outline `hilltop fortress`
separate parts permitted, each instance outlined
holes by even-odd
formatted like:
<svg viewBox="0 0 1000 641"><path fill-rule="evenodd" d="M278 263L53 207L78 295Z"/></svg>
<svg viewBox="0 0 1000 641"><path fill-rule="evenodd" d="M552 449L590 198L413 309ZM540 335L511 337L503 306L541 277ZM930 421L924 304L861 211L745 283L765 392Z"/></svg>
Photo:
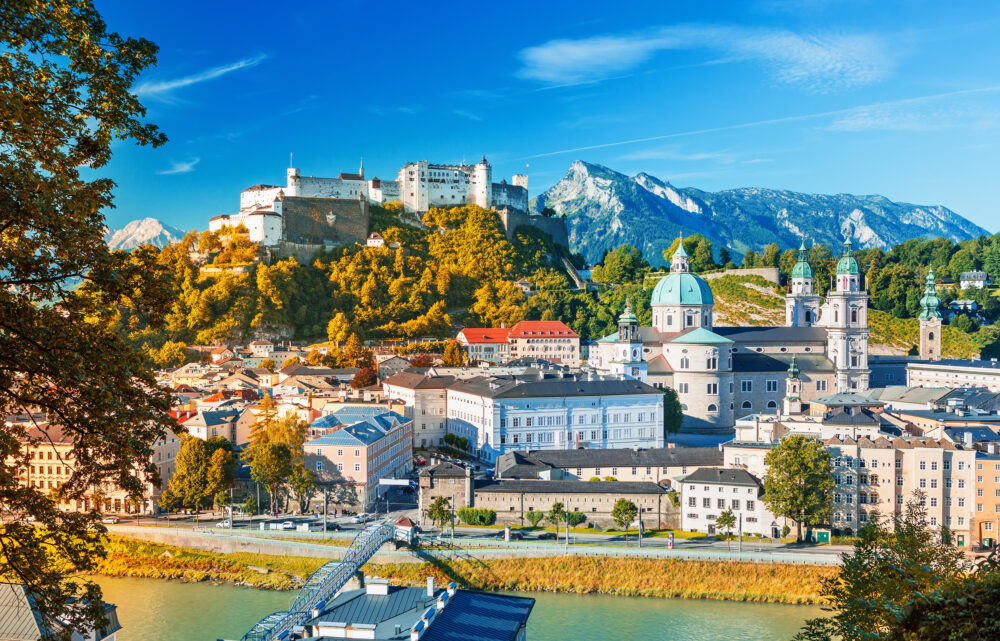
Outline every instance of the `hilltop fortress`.
<svg viewBox="0 0 1000 641"><path fill-rule="evenodd" d="M389 181L365 177L363 162L357 173L341 173L335 178L303 176L299 168L288 168L285 186L258 184L241 191L239 209L236 213L219 215L209 219L209 229L216 231L228 226L244 225L249 232L250 240L263 246L293 249L295 245L310 248L364 241L369 232L369 205L400 202L406 212L420 214L433 207L445 207L471 204L498 211L509 236L518 225L533 224L533 219L538 218L540 227L554 236L559 243L568 244L564 224L553 225L551 220L528 215L528 176L522 174L514 175L511 182L493 182L492 167L484 156L478 164L434 164L424 161L406 163L398 172L396 180Z"/></svg>

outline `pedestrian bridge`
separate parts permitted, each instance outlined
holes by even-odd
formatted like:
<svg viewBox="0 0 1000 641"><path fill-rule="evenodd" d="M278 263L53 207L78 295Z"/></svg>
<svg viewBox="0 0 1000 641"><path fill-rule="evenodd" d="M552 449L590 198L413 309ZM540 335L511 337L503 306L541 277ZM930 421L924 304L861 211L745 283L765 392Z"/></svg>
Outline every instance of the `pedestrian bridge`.
<svg viewBox="0 0 1000 641"><path fill-rule="evenodd" d="M313 609L322 608L375 553L385 543L393 538L395 528L390 522L370 524L354 538L341 559L328 562L313 573L291 602L288 610L273 613L265 617L243 636L241 641L274 641L289 638L294 627L303 625L311 618Z"/></svg>

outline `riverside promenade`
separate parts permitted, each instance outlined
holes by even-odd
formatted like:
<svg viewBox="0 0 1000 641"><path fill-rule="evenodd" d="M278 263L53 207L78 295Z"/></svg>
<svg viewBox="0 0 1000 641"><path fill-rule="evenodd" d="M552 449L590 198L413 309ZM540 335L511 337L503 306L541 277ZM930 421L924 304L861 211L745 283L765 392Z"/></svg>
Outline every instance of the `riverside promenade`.
<svg viewBox="0 0 1000 641"><path fill-rule="evenodd" d="M706 561L729 561L784 564L839 565L841 553L849 548L837 546L809 547L779 546L744 542L742 552L734 542L728 551L725 544L680 538L672 549L664 545L663 539L649 540L641 549L634 537L628 546L590 536L578 538L569 545L562 541L497 541L490 537L470 535L463 531L452 546L448 533L439 542L437 535L418 537L417 546L394 549L387 545L370 559L374 563L420 563L431 559L480 560L564 556L629 557ZM243 552L268 555L339 559L353 534L282 531L235 531L224 529L190 529L173 527L113 525L108 527L109 533L130 538L218 553Z"/></svg>

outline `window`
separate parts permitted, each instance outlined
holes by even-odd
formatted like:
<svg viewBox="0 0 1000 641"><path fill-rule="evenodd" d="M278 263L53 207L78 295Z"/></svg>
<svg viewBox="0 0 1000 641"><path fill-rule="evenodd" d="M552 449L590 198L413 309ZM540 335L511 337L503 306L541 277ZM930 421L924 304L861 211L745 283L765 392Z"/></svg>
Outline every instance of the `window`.
<svg viewBox="0 0 1000 641"><path fill-rule="evenodd" d="M705 508L710 508L711 506L711 499L709 498L703 498L702 507Z"/></svg>
<svg viewBox="0 0 1000 641"><path fill-rule="evenodd" d="M716 404L709 404L706 409L706 411L711 412L717 412L718 408Z"/></svg>
<svg viewBox="0 0 1000 641"><path fill-rule="evenodd" d="M690 368L690 362L688 357L682 357L682 358L680 362L680 368L682 369L686 369Z"/></svg>
<svg viewBox="0 0 1000 641"><path fill-rule="evenodd" d="M337 466L338 471L343 471L343 463L338 461Z"/></svg>
<svg viewBox="0 0 1000 641"><path fill-rule="evenodd" d="M777 407L776 401L772 400L767 402L767 408L769 409L776 409Z"/></svg>
<svg viewBox="0 0 1000 641"><path fill-rule="evenodd" d="M919 464L919 469L921 470L925 470L926 468L926 461L920 461Z"/></svg>
<svg viewBox="0 0 1000 641"><path fill-rule="evenodd" d="M731 500L732 509L735 510L739 510L740 508L740 501L736 499Z"/></svg>
<svg viewBox="0 0 1000 641"><path fill-rule="evenodd" d="M746 509L747 511L751 511L755 510L755 501L751 500L747 500L746 505Z"/></svg>
<svg viewBox="0 0 1000 641"><path fill-rule="evenodd" d="M337 451L337 455L338 457L342 457L343 455L343 449L338 449Z"/></svg>
<svg viewBox="0 0 1000 641"><path fill-rule="evenodd" d="M360 465L359 463L355 463L354 466L354 471L356 472L360 472Z"/></svg>
<svg viewBox="0 0 1000 641"><path fill-rule="evenodd" d="M937 461L933 461L929 464L931 465L930 469L932 470L936 470L938 469L938 465Z"/></svg>
<svg viewBox="0 0 1000 641"><path fill-rule="evenodd" d="M741 380L741 392L747 393L752 391L752 380Z"/></svg>
<svg viewBox="0 0 1000 641"><path fill-rule="evenodd" d="M706 390L707 394L712 395L718 395L718 383L707 383Z"/></svg>
<svg viewBox="0 0 1000 641"><path fill-rule="evenodd" d="M751 402L747 400L742 402L741 407L743 409L750 409L752 408L752 404Z"/></svg>
<svg viewBox="0 0 1000 641"><path fill-rule="evenodd" d="M679 383L677 387L677 391L680 393L688 393L689 391L689 384L687 383Z"/></svg>
<svg viewBox="0 0 1000 641"><path fill-rule="evenodd" d="M717 499L717 508L720 509L724 510L726 506L726 504L725 499Z"/></svg>
<svg viewBox="0 0 1000 641"><path fill-rule="evenodd" d="M819 380L815 382L815 387L817 391L826 391L827 389L827 382L824 380Z"/></svg>
<svg viewBox="0 0 1000 641"><path fill-rule="evenodd" d="M693 497L689 497L689 499L688 503L689 507L696 507L696 498L692 496Z"/></svg>
<svg viewBox="0 0 1000 641"><path fill-rule="evenodd" d="M766 392L778 392L778 380L766 380Z"/></svg>

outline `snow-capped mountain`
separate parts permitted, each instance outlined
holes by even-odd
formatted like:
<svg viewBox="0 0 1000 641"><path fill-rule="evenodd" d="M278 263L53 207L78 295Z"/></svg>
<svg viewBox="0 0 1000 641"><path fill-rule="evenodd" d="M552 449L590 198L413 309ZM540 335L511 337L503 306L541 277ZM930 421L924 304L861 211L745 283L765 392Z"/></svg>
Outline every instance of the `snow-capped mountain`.
<svg viewBox="0 0 1000 641"><path fill-rule="evenodd" d="M810 241L837 247L849 234L858 248L878 247L886 249L912 238L941 236L957 241L989 232L943 206L925 206L894 202L882 196L802 194L791 191L753 188L708 192L693 188L679 188L643 172L631 177L598 165L575 160L564 178L533 201L535 211L548 207L566 216L571 248L582 253L590 263L600 259L604 251L625 243L638 247L652 264L663 264L662 250L670 245L679 232L703 234L717 247L726 246L736 255L759 249L774 241L784 248L797 246L802 235Z"/></svg>
<svg viewBox="0 0 1000 641"><path fill-rule="evenodd" d="M151 244L161 248L179 240L183 237L185 232L174 227L166 225L157 219L149 217L144 219L131 221L121 229L108 231L104 239L111 249L131 250L143 244Z"/></svg>

